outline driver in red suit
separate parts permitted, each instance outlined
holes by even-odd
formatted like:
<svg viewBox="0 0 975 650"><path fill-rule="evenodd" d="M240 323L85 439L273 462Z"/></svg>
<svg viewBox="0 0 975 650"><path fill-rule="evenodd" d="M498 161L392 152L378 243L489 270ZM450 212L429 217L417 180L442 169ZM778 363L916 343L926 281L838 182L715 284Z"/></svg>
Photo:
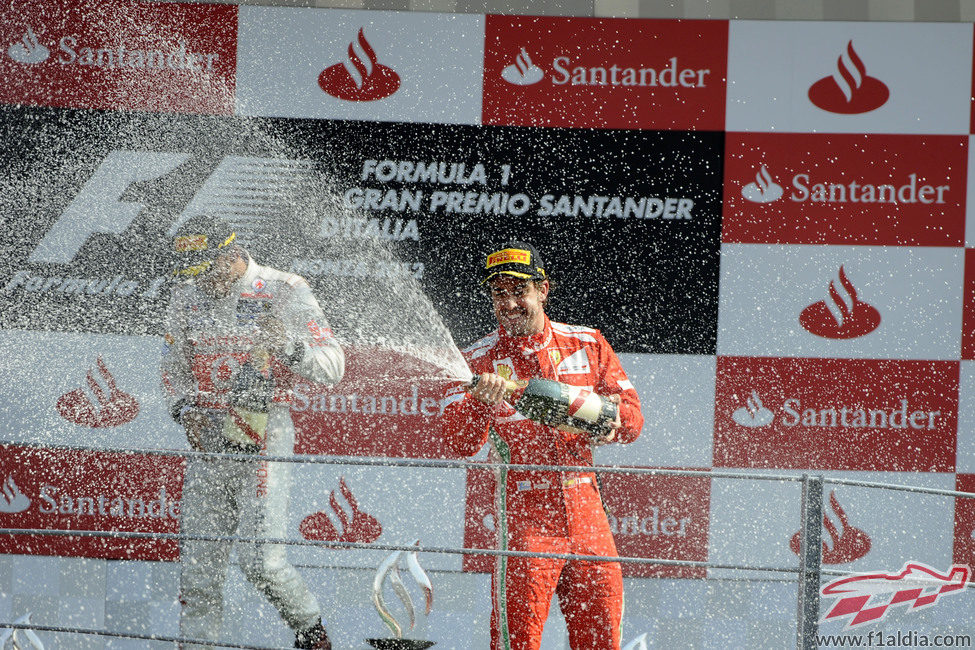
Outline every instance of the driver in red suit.
<svg viewBox="0 0 975 650"><path fill-rule="evenodd" d="M544 312L551 285L537 251L529 243L513 242L487 256L484 273L499 328L463 351L478 382L475 388L453 387L445 395L442 427L447 443L458 455L474 455L488 441L493 462L536 465L591 466L594 445L634 442L644 425L638 397L612 348L597 329L551 322ZM553 592L557 595L568 627L570 644L573 650L619 648L623 593L620 563L498 556L492 579L491 649L535 650L539 647ZM617 557L617 552L602 503L594 472L507 470L497 471L495 502L499 549L505 550ZM505 399L505 379L530 379L537 376L587 388L619 404L619 416L602 434L594 436L540 425L520 415Z"/></svg>

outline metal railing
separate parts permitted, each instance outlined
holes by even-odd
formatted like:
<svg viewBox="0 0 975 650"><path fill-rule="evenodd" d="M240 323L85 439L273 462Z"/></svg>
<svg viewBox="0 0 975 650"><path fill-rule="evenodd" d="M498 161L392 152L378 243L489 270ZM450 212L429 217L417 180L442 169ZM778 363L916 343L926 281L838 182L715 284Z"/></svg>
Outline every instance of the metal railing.
<svg viewBox="0 0 975 650"><path fill-rule="evenodd" d="M819 618L819 596L822 577L856 575L852 572L824 569L822 565L824 507L823 492L826 483L952 497L975 498L975 494L953 490L826 477L809 473L797 474L748 473L723 470L692 470L614 466L575 466L512 464L463 460L301 455L276 456L182 450L110 449L68 445L54 447L37 443L0 442L0 446L13 446L81 452L106 452L166 457L229 459L245 461L376 467L399 467L488 470L505 468L511 470L589 472L600 474L615 474L717 478L799 483L801 487L799 551L799 564L791 567L769 567L659 558L585 555L566 553L546 553L489 549L313 540L286 538L258 538L233 535L198 535L178 533L45 529L0 528L0 536L17 535L200 541L265 543L299 547L339 548L390 551L411 551L440 554L527 557L727 570L759 571L796 576L798 582L796 620L796 647L800 650L815 649ZM226 642L204 641L175 636L145 635L88 628L40 625L0 621L0 629L68 633L176 643L204 643L221 647L254 650L273 650L272 646L259 646Z"/></svg>

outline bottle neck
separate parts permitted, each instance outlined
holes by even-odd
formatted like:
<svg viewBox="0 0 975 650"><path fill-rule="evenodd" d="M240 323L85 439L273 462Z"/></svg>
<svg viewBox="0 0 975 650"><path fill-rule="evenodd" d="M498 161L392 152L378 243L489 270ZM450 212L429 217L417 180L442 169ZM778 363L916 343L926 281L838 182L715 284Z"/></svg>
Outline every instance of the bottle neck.
<svg viewBox="0 0 975 650"><path fill-rule="evenodd" d="M509 398L519 398L523 393L529 382L529 380L505 380L505 395Z"/></svg>

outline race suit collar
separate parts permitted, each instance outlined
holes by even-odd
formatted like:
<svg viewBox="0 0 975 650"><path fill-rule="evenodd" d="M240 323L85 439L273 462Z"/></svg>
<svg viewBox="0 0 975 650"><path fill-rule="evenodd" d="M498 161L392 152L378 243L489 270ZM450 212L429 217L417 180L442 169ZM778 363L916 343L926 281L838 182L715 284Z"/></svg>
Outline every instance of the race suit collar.
<svg viewBox="0 0 975 650"><path fill-rule="evenodd" d="M249 291L252 287L253 283L261 274L262 267L258 265L248 254L247 258L248 260L247 267L244 273L236 282L234 289L241 292Z"/></svg>
<svg viewBox="0 0 975 650"><path fill-rule="evenodd" d="M517 337L508 335L503 327L499 327L499 338L506 346L522 350L529 350L538 351L545 347L551 342L552 336L552 329L550 320L547 315L543 314L544 322L542 332L528 336Z"/></svg>

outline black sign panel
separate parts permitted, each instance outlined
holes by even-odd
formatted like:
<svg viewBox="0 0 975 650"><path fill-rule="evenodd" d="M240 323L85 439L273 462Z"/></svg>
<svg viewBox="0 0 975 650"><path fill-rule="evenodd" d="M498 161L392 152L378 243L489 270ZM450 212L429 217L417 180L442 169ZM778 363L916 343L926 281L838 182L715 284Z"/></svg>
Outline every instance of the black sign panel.
<svg viewBox="0 0 975 650"><path fill-rule="evenodd" d="M335 330L365 342L385 329L383 319L421 330L435 317L429 307L416 309L418 299L432 304L462 345L495 328L489 301L478 286L485 254L511 237L530 241L541 251L556 286L548 311L552 319L600 328L619 352L714 354L717 322L723 137L721 133L545 129L308 120L286 120L9 108L0 109L8 177L0 201L6 225L0 237L0 299L3 328L157 333L168 284L168 233L175 224L199 213L221 214L236 224L257 260L302 274L312 283Z"/></svg>

